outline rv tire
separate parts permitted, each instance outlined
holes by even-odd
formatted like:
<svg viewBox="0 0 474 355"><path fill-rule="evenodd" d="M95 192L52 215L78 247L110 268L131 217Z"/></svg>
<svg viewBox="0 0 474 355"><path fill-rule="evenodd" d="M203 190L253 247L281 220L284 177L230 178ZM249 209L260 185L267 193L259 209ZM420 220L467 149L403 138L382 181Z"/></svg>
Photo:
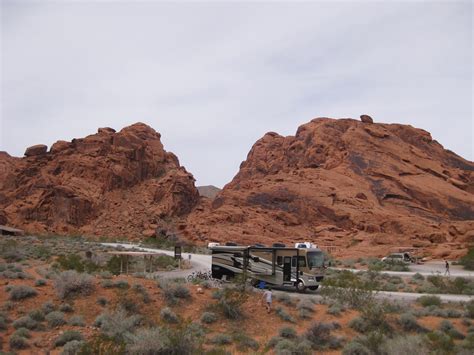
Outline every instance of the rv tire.
<svg viewBox="0 0 474 355"><path fill-rule="evenodd" d="M309 286L308 288L311 290L317 290L319 287L319 285L315 286Z"/></svg>
<svg viewBox="0 0 474 355"><path fill-rule="evenodd" d="M306 288L306 287L303 282L304 281L298 280L296 284L296 290L301 293L305 292Z"/></svg>

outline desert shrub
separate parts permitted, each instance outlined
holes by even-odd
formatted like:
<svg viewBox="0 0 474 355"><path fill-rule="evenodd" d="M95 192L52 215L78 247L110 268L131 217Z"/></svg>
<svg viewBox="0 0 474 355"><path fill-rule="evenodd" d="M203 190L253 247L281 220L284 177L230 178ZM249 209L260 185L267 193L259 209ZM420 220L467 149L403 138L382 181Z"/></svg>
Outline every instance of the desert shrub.
<svg viewBox="0 0 474 355"><path fill-rule="evenodd" d="M77 331L73 330L66 330L65 332L55 339L54 344L55 348L56 347L62 346L71 341L81 341L84 339L81 333Z"/></svg>
<svg viewBox="0 0 474 355"><path fill-rule="evenodd" d="M15 308L15 303L11 301L7 301L3 304L2 309L3 310L13 310L11 309Z"/></svg>
<svg viewBox="0 0 474 355"><path fill-rule="evenodd" d="M168 354L172 355L185 354L192 354L199 353L198 349L199 343L195 331L191 325L187 324L179 324L177 327L161 328L141 329L131 336L127 346L127 352L131 354L141 355L154 354Z"/></svg>
<svg viewBox="0 0 474 355"><path fill-rule="evenodd" d="M37 309L35 310L34 310L29 313L29 317L34 320L38 322L41 322L45 320L45 316L42 310L41 309Z"/></svg>
<svg viewBox="0 0 474 355"><path fill-rule="evenodd" d="M31 330L33 330L37 328L38 326L38 322L34 320L29 316L24 316L18 319L13 322L13 326L15 329L24 328Z"/></svg>
<svg viewBox="0 0 474 355"><path fill-rule="evenodd" d="M417 335L415 336L398 336L387 340L382 344L381 349L381 354L400 355L412 354L423 355L428 355L432 353L428 347L427 340L423 337Z"/></svg>
<svg viewBox="0 0 474 355"><path fill-rule="evenodd" d="M424 280L425 278L422 274L418 273L415 273L412 277L412 279L420 281L420 280Z"/></svg>
<svg viewBox="0 0 474 355"><path fill-rule="evenodd" d="M425 329L421 326L418 323L415 316L411 313L405 313L400 316L399 321L400 325L402 326L403 330L408 332L413 331L419 332L421 331L425 331Z"/></svg>
<svg viewBox="0 0 474 355"><path fill-rule="evenodd" d="M85 326L85 323L83 317L79 315L74 315L76 316L72 316L67 323L73 326L81 326L81 327Z"/></svg>
<svg viewBox="0 0 474 355"><path fill-rule="evenodd" d="M463 339L466 337L456 329L450 321L446 320L442 320L439 327L439 330L447 334L452 338L455 339Z"/></svg>
<svg viewBox="0 0 474 355"><path fill-rule="evenodd" d="M375 273L367 273L368 279L360 277L356 274L346 270L343 271L336 273L324 279L323 284L325 286L321 291L321 295L332 300L335 300L341 304L354 308L360 308L365 306L368 302L372 302L374 298L374 291L378 286Z"/></svg>
<svg viewBox="0 0 474 355"><path fill-rule="evenodd" d="M140 284L134 284L132 287L133 290L138 294L142 296L142 301L146 304L151 302L151 298L149 294L144 286Z"/></svg>
<svg viewBox="0 0 474 355"><path fill-rule="evenodd" d="M61 355L74 355L81 354L81 351L86 343L84 342L86 341L71 340L73 341L70 341L65 344L61 353Z"/></svg>
<svg viewBox="0 0 474 355"><path fill-rule="evenodd" d="M242 332L238 332L233 334L233 338L234 342L238 345L236 347L238 351L244 352L248 352L249 349L256 351L258 350L260 346L258 342L254 339L250 337L246 334Z"/></svg>
<svg viewBox="0 0 474 355"><path fill-rule="evenodd" d="M219 289L215 290L214 290L211 295L212 298L218 300L221 298L223 294L223 290Z"/></svg>
<svg viewBox="0 0 474 355"><path fill-rule="evenodd" d="M381 354L381 349L386 340L386 338L383 333L382 333L378 331L371 331L367 333L366 334L357 336L354 340L354 341L358 342L362 345L367 349L368 349L371 354Z"/></svg>
<svg viewBox="0 0 474 355"><path fill-rule="evenodd" d="M298 314L299 318L304 319L311 319L313 316L313 312L305 308L301 308L300 310L299 308Z"/></svg>
<svg viewBox="0 0 474 355"><path fill-rule="evenodd" d="M279 340L275 345L275 350L276 354L280 355L281 354L292 354L296 352L296 343L288 339L284 339Z"/></svg>
<svg viewBox="0 0 474 355"><path fill-rule="evenodd" d="M25 349L29 347L29 345L26 338L24 337L13 335L12 335L9 340L10 348L13 349Z"/></svg>
<svg viewBox="0 0 474 355"><path fill-rule="evenodd" d="M330 334L334 328L334 324L330 323L317 322L313 322L304 334L303 337L307 340L312 344L312 348L316 350L320 350L328 348L337 348L341 346L341 341L337 338Z"/></svg>
<svg viewBox="0 0 474 355"><path fill-rule="evenodd" d="M107 271L114 275L118 275L120 274L121 264L121 259L119 256L115 255L107 261L106 267Z"/></svg>
<svg viewBox="0 0 474 355"><path fill-rule="evenodd" d="M371 351L369 349L359 342L355 340L351 341L345 345L342 351L342 355L372 355Z"/></svg>
<svg viewBox="0 0 474 355"><path fill-rule="evenodd" d="M148 329L144 328L138 330L136 334L132 335L130 340L127 346L127 353L134 355L145 355L162 354L167 342L166 336L163 331L159 328L154 328Z"/></svg>
<svg viewBox="0 0 474 355"><path fill-rule="evenodd" d="M382 304L376 303L372 303L374 304L369 304L361 311L360 316L354 319L349 322L349 326L359 332L364 333L374 331L378 331L384 333L390 332L391 328L389 324L386 319L386 313L384 308Z"/></svg>
<svg viewBox="0 0 474 355"><path fill-rule="evenodd" d="M283 338L293 339L297 337L297 334L294 328L288 327L284 327L279 330L279 336Z"/></svg>
<svg viewBox="0 0 474 355"><path fill-rule="evenodd" d="M112 313L105 313L100 315L96 318L95 325L100 327L101 333L106 336L117 341L122 341L129 338L141 321L141 317L138 315L127 316L126 312L122 308Z"/></svg>
<svg viewBox="0 0 474 355"><path fill-rule="evenodd" d="M52 312L56 310L56 307L52 302L48 301L49 302L45 302L42 306L42 310L44 314L47 314Z"/></svg>
<svg viewBox="0 0 474 355"><path fill-rule="evenodd" d="M36 296L38 294L36 290L33 288L29 286L23 285L19 285L17 286L13 286L10 290L9 299L12 300L22 300L27 298Z"/></svg>
<svg viewBox="0 0 474 355"><path fill-rule="evenodd" d="M468 317L472 319L474 319L474 300L470 300L470 301L466 303L464 307L465 307L466 315Z"/></svg>
<svg viewBox="0 0 474 355"><path fill-rule="evenodd" d="M104 297L100 297L97 299L97 303L102 306L106 306L108 302L106 298Z"/></svg>
<svg viewBox="0 0 474 355"><path fill-rule="evenodd" d="M77 272L72 270L68 270L63 272L59 274L54 283L58 296L63 299L71 296L80 295L78 294L86 295L90 294L94 290L94 286L93 279L90 275L77 273Z"/></svg>
<svg viewBox="0 0 474 355"><path fill-rule="evenodd" d="M232 337L226 334L218 334L211 339L211 343L219 345L225 345L232 344Z"/></svg>
<svg viewBox="0 0 474 355"><path fill-rule="evenodd" d="M459 263L466 269L469 270L474 270L474 247L470 247L467 254L461 258Z"/></svg>
<svg viewBox="0 0 474 355"><path fill-rule="evenodd" d="M462 312L456 309L449 308L451 309L446 309L446 316L449 318L461 318L463 314Z"/></svg>
<svg viewBox="0 0 474 355"><path fill-rule="evenodd" d="M103 279L112 279L113 275L111 272L107 271L103 271L99 273L99 276Z"/></svg>
<svg viewBox="0 0 474 355"><path fill-rule="evenodd" d="M283 303L288 306L289 306L293 305L293 301L291 297L286 293L280 293L276 295L276 300L277 300Z"/></svg>
<svg viewBox="0 0 474 355"><path fill-rule="evenodd" d="M215 313L211 312L204 312L200 318L201 322L208 324L214 323L217 319L217 315Z"/></svg>
<svg viewBox="0 0 474 355"><path fill-rule="evenodd" d="M430 350L438 354L451 354L454 349L454 342L452 338L447 334L443 332L439 331L434 331L427 334L427 338L429 343Z"/></svg>
<svg viewBox="0 0 474 355"><path fill-rule="evenodd" d="M327 313L335 316L339 316L343 310L344 308L340 304L336 303L330 305L327 310Z"/></svg>
<svg viewBox="0 0 474 355"><path fill-rule="evenodd" d="M165 307L160 311L160 315L163 320L169 323L177 323L179 322L179 318L178 317L169 307Z"/></svg>
<svg viewBox="0 0 474 355"><path fill-rule="evenodd" d="M80 273L85 272L89 273L97 271L99 268L99 266L93 262L89 260L84 260L77 254L69 254L67 255L61 255L56 259L56 264L60 269L65 270L73 270Z"/></svg>
<svg viewBox="0 0 474 355"><path fill-rule="evenodd" d="M50 327L55 327L60 326L66 324L66 321L64 317L65 316L63 312L58 311L54 311L50 313L45 316L47 322Z"/></svg>
<svg viewBox="0 0 474 355"><path fill-rule="evenodd" d="M114 286L114 282L111 280L106 279L106 280L101 281L100 283L101 287L106 288L113 288Z"/></svg>
<svg viewBox="0 0 474 355"><path fill-rule="evenodd" d="M31 337L30 331L26 328L19 328L12 334L20 337L29 338Z"/></svg>
<svg viewBox="0 0 474 355"><path fill-rule="evenodd" d="M2 315L0 315L0 331L5 330L6 330L8 326L6 317L5 317Z"/></svg>
<svg viewBox="0 0 474 355"><path fill-rule="evenodd" d="M281 307L277 307L276 310L276 314L283 320L289 322L294 323L296 322L294 318L289 314Z"/></svg>
<svg viewBox="0 0 474 355"><path fill-rule="evenodd" d="M310 301L306 299L303 299L299 301L296 307L299 310L303 309L308 311L313 312L314 310L314 304Z"/></svg>
<svg viewBox="0 0 474 355"><path fill-rule="evenodd" d="M268 347L266 348L274 348L278 342L279 342L284 339L285 338L283 338L279 336L273 336L268 342L266 346Z"/></svg>
<svg viewBox="0 0 474 355"><path fill-rule="evenodd" d="M117 280L117 281L113 283L113 287L120 289L128 289L130 286L128 282L129 281L123 280Z"/></svg>
<svg viewBox="0 0 474 355"><path fill-rule="evenodd" d="M35 286L38 287L45 286L47 284L46 280L42 279L37 279L35 282Z"/></svg>
<svg viewBox="0 0 474 355"><path fill-rule="evenodd" d="M174 305L178 303L180 299L188 299L192 296L189 290L186 286L179 283L173 282L161 282L161 286L165 300L169 305Z"/></svg>
<svg viewBox="0 0 474 355"><path fill-rule="evenodd" d="M440 306L441 304L441 299L437 296L432 296L426 295L418 298L417 301L419 303L424 307L433 306Z"/></svg>
<svg viewBox="0 0 474 355"><path fill-rule="evenodd" d="M226 318L234 320L239 319L243 317L243 313L242 306L245 302L247 298L247 294L238 290L234 288L226 288L223 290L222 297L218 301L216 307Z"/></svg>
<svg viewBox="0 0 474 355"><path fill-rule="evenodd" d="M59 310L62 312L70 313L74 311L73 307L69 304L65 303L67 304L64 304L60 305Z"/></svg>
<svg viewBox="0 0 474 355"><path fill-rule="evenodd" d="M459 347L461 351L458 353L465 354L472 354L474 351L474 333L468 333L466 337L459 345ZM465 352L460 352L463 351Z"/></svg>

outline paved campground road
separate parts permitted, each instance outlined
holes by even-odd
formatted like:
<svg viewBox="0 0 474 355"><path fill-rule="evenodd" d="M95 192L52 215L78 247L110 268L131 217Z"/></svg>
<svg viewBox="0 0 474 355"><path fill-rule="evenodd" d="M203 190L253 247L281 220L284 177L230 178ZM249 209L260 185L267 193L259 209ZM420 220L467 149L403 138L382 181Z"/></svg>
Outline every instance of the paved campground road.
<svg viewBox="0 0 474 355"><path fill-rule="evenodd" d="M192 272L201 271L208 271L211 267L211 255L182 253L183 259L188 259L190 254L192 268L183 270L160 272L156 272L160 277L167 278L188 277ZM407 272L382 271L382 273L399 276L411 276L418 272L426 276L440 274L435 271L442 270L444 274L444 263L440 262L434 262L425 264L409 266L414 271ZM376 297L378 298L408 301L413 301L424 294L417 293L378 291ZM133 244L117 243L102 243L102 245L114 247L120 247L124 249L131 249L150 252L154 252L174 256L174 251L149 248L142 247ZM441 294L437 295L444 302L466 302L474 299L474 296L462 295ZM319 291L308 291L304 294L298 293L291 289L277 288L276 293L282 292L293 293L295 298L320 298ZM455 277L459 276L466 277L474 277L474 273L466 272L456 267L451 269L451 277ZM354 272L366 271L367 270L349 269L344 269ZM417 272L413 269L414 266L419 267Z"/></svg>

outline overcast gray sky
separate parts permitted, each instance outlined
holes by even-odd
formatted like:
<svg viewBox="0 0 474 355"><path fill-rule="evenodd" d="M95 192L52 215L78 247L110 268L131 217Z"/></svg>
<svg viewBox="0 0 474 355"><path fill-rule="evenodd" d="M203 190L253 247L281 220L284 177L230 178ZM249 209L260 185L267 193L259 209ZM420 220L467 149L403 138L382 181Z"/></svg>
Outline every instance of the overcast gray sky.
<svg viewBox="0 0 474 355"><path fill-rule="evenodd" d="M49 145L60 139L68 140L95 133L98 127L109 126L118 130L137 121L147 123L161 133L165 149L176 153L181 163L195 176L198 185L212 184L221 187L232 179L254 142L269 130L285 135L294 134L298 126L318 116L358 118L361 113L369 113L376 121L405 123L428 130L445 147L470 160L474 160L472 86L473 38L473 9L471 1L445 2L418 1L272 2L195 3L147 1L1 1L1 96L0 149L21 157L27 146L41 143Z"/></svg>

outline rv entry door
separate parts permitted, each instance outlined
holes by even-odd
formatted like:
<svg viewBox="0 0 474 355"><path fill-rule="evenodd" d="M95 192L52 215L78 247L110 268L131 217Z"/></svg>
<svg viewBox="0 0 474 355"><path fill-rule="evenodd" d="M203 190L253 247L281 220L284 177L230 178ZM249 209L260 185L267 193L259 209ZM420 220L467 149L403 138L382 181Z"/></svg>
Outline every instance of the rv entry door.
<svg viewBox="0 0 474 355"><path fill-rule="evenodd" d="M287 256L284 257L283 274L283 281L286 282L290 282L291 280L291 257Z"/></svg>

